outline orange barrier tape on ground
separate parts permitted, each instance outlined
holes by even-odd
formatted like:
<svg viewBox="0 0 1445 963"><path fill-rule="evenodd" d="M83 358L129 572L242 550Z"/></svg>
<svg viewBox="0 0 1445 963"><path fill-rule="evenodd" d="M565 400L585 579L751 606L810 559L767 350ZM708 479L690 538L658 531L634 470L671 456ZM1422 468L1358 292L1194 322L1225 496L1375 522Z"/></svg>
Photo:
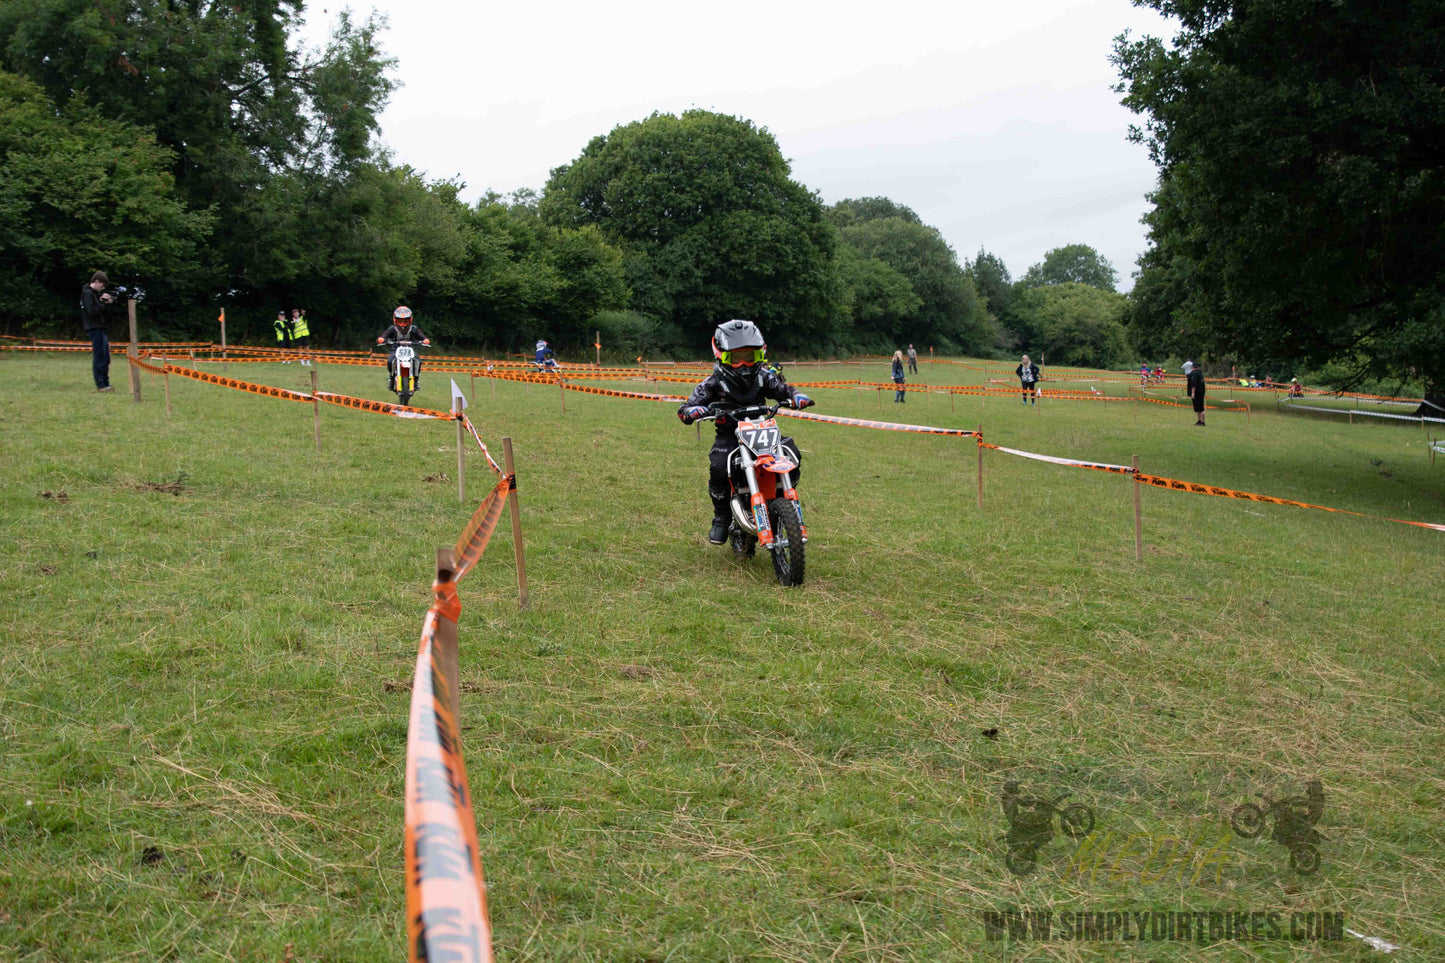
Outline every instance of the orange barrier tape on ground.
<svg viewBox="0 0 1445 963"><path fill-rule="evenodd" d="M1263 503L1317 510L1335 514L1341 514L1364 518L1380 518L1402 524L1445 532L1445 524L1440 524L1391 518L1383 516L1373 516L1358 512L1273 497L1256 493L1240 491L1140 473L1135 476L1137 482L1176 491L1247 500Z"/></svg>
<svg viewBox="0 0 1445 963"><path fill-rule="evenodd" d="M484 499L463 530L455 546L455 556L457 568L454 580L459 581L480 559L496 526L510 492L516 489L516 478L513 474L503 476Z"/></svg>
<svg viewBox="0 0 1445 963"><path fill-rule="evenodd" d="M310 394L277 387L257 384L205 372L196 371L167 363L162 370L179 376L264 396L300 402L312 402L314 398Z"/></svg>
<svg viewBox="0 0 1445 963"><path fill-rule="evenodd" d="M568 384L564 382L563 386L566 390L615 397L620 397L641 400L676 402L680 403L686 401L685 397L679 396L626 391L615 389L608 389L591 386Z"/></svg>
<svg viewBox="0 0 1445 963"><path fill-rule="evenodd" d="M406 406L319 391L315 395L316 399L327 403L375 413L387 414L402 418L419 419L455 420L456 416L449 412ZM310 395L304 400L311 400Z"/></svg>
<svg viewBox="0 0 1445 963"><path fill-rule="evenodd" d="M153 365L139 359L130 359L130 363L153 374L165 374L164 366L159 366Z"/></svg>
<svg viewBox="0 0 1445 963"><path fill-rule="evenodd" d="M435 601L425 617L414 673L410 711L404 799L404 846L408 959L414 963L448 961L471 963L492 960L491 937L475 821L460 740L460 727L451 704L451 687L439 650L443 633L454 647L461 607L453 581L434 584Z"/></svg>

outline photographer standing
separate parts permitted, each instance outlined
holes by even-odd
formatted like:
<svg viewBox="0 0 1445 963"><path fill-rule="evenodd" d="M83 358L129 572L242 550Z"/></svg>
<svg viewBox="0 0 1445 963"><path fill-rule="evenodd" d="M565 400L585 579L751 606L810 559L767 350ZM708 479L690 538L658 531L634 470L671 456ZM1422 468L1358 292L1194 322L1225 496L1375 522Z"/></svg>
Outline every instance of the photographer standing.
<svg viewBox="0 0 1445 963"><path fill-rule="evenodd" d="M91 342L93 354L93 374L97 392L114 391L109 382L110 348L106 326L106 311L115 301L114 295L107 291L108 277L103 271L96 271L81 292L81 302L82 322Z"/></svg>

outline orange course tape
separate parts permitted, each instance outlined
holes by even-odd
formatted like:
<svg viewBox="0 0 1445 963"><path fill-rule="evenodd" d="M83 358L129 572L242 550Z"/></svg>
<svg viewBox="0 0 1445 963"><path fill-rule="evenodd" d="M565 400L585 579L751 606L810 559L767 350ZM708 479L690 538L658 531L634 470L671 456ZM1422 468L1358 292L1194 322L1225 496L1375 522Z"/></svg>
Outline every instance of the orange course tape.
<svg viewBox="0 0 1445 963"><path fill-rule="evenodd" d="M394 404L319 391L315 395L316 399L327 403L375 413L387 414L402 418L419 419L456 420L457 416L450 412ZM310 395L304 400L311 400Z"/></svg>
<svg viewBox="0 0 1445 963"><path fill-rule="evenodd" d="M1263 503L1303 508L1364 518L1381 518L1398 523L1445 532L1445 524L1440 524L1367 515L1367 514L1249 492L1228 489L1159 476L1140 474L1134 475L1137 482L1176 491L1246 500Z"/></svg>
<svg viewBox="0 0 1445 963"><path fill-rule="evenodd" d="M502 508L510 492L516 488L515 474L503 476L484 499L463 530L455 546L455 556L457 569L453 580L458 581L477 563L484 551L501 515Z"/></svg>
<svg viewBox="0 0 1445 963"><path fill-rule="evenodd" d="M314 399L310 394L272 386L256 384L205 372L196 371L174 365L166 364L163 371L179 376L259 395L301 402L310 402Z"/></svg>
<svg viewBox="0 0 1445 963"><path fill-rule="evenodd" d="M440 657L438 632L449 632L454 642L461 607L453 581L434 584L435 601L426 615L415 665L410 711L404 799L404 849L408 956L410 961L492 961L491 937L475 821L460 741L460 728L450 703L450 685Z"/></svg>

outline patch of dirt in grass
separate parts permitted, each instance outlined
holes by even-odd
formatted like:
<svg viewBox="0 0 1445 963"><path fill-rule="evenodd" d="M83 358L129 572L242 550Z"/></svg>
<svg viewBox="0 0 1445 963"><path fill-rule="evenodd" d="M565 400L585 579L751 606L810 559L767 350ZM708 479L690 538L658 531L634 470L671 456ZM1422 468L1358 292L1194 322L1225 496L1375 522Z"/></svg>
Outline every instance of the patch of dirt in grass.
<svg viewBox="0 0 1445 963"><path fill-rule="evenodd" d="M622 678L629 679L642 679L651 678L659 674L658 671L649 667L635 664L622 665L617 671Z"/></svg>
<svg viewBox="0 0 1445 963"><path fill-rule="evenodd" d="M69 497L68 493L63 490L56 492L49 490L44 490L37 496L43 499L52 500L62 503L68 502Z"/></svg>
<svg viewBox="0 0 1445 963"><path fill-rule="evenodd" d="M49 576L57 574L58 570L58 566L51 564L41 564L39 567L41 574Z"/></svg>
<svg viewBox="0 0 1445 963"><path fill-rule="evenodd" d="M134 490L144 492L149 491L165 493L178 496L189 488L183 483L188 476L186 472L178 472L175 480L167 483L147 482L131 486Z"/></svg>
<svg viewBox="0 0 1445 963"><path fill-rule="evenodd" d="M422 480L429 483L444 482L449 481L449 476L444 472L424 476Z"/></svg>

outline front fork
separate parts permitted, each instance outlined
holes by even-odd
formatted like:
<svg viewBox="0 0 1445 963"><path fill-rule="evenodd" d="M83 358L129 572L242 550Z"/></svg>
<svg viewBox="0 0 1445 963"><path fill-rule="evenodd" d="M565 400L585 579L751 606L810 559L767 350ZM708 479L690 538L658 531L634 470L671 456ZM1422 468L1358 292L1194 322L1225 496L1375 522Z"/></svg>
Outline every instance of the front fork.
<svg viewBox="0 0 1445 963"><path fill-rule="evenodd" d="M753 527L759 540L765 547L771 547L775 540L768 516L766 501L761 493L757 477L757 470L751 458L744 453L740 460L749 488ZM777 476L777 485L782 488L784 498L790 502L797 513L802 540L806 544L807 538L801 505L795 487L790 484L790 475L785 473Z"/></svg>

